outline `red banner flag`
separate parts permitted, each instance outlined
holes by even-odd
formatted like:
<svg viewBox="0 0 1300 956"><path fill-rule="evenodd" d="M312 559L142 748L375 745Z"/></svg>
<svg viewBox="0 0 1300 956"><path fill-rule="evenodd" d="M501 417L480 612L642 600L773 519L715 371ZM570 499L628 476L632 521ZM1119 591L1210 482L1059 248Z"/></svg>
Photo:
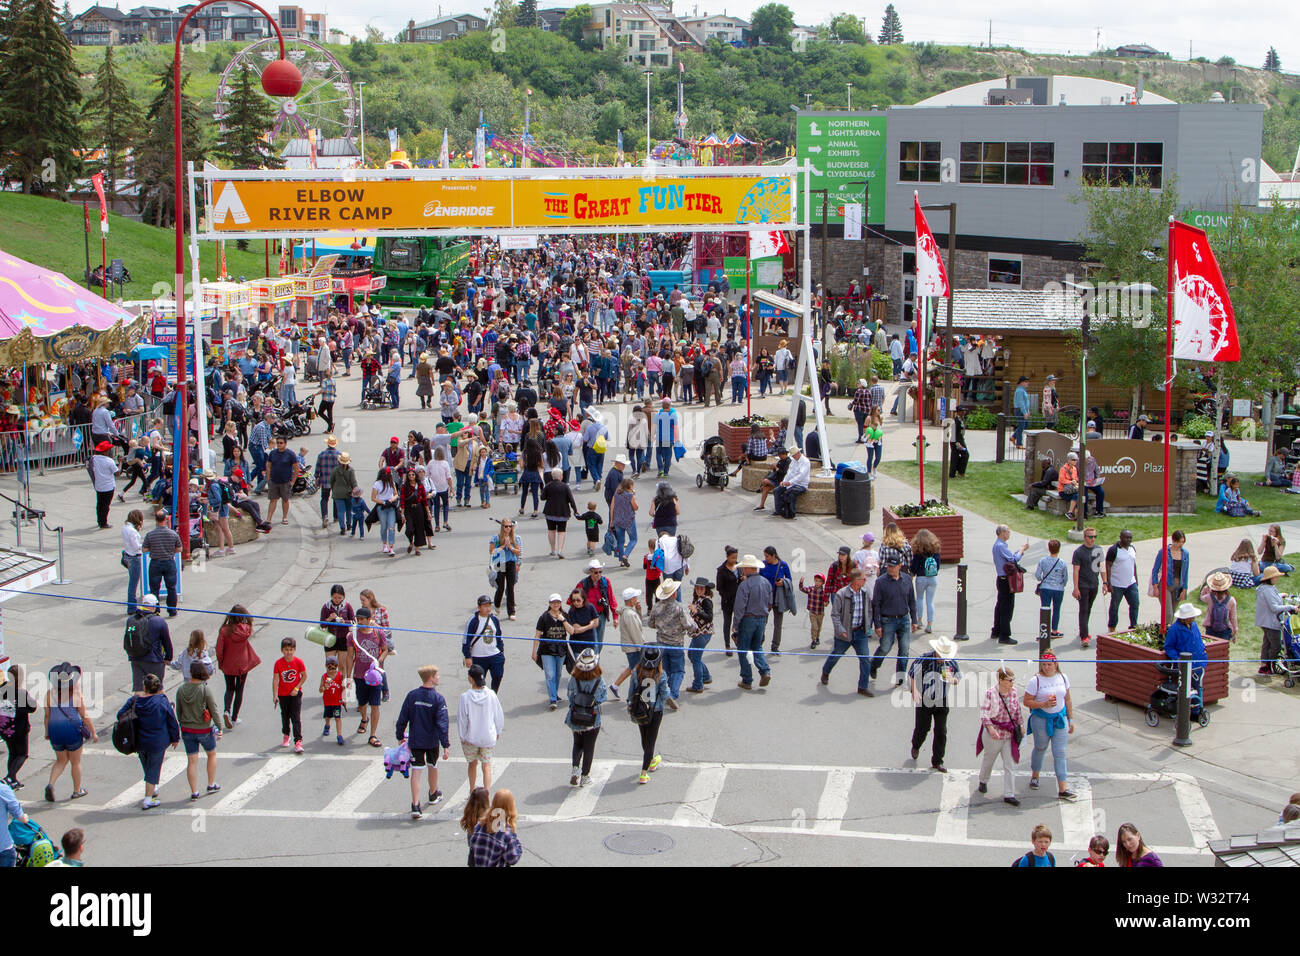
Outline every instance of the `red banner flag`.
<svg viewBox="0 0 1300 956"><path fill-rule="evenodd" d="M1236 362L1241 356L1233 309L1224 279L1205 232L1175 220L1170 228L1171 284L1173 327L1173 358L1195 361Z"/></svg>
<svg viewBox="0 0 1300 956"><path fill-rule="evenodd" d="M916 296L921 297L947 297L950 292L949 282L939 249L920 205L918 193L914 193L916 260Z"/></svg>
<svg viewBox="0 0 1300 956"><path fill-rule="evenodd" d="M101 230L105 236L109 233L105 195L103 187L103 173L95 173L92 177L92 182L98 197L100 209L100 222Z"/></svg>
<svg viewBox="0 0 1300 956"><path fill-rule="evenodd" d="M750 232L749 237L749 257L754 258L761 258L784 254L789 251L789 245L782 231L777 230L768 232Z"/></svg>

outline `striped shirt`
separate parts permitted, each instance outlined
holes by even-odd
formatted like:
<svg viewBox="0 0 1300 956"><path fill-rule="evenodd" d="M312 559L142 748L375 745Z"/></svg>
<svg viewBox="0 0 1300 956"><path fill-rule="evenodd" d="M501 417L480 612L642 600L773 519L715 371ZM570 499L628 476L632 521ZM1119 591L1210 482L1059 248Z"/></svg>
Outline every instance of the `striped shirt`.
<svg viewBox="0 0 1300 956"><path fill-rule="evenodd" d="M145 535L142 542L142 549L149 554L151 561L170 561L181 548L182 543L178 534L170 528L160 526L156 527Z"/></svg>

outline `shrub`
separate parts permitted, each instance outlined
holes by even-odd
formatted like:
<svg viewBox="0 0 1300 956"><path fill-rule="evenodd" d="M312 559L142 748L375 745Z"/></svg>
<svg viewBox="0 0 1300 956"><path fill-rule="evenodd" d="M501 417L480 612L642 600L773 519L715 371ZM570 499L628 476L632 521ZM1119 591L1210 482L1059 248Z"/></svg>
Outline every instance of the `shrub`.
<svg viewBox="0 0 1300 956"><path fill-rule="evenodd" d="M1064 415L1060 415L1055 425L1051 428L1061 434L1072 435L1077 434L1078 426L1078 420L1072 416Z"/></svg>
<svg viewBox="0 0 1300 956"><path fill-rule="evenodd" d="M839 394L851 396L857 387L858 379L869 380L873 372L882 379L892 378L892 361L887 354L877 352L873 349L849 349L841 353L833 353L830 358L833 378L837 385Z"/></svg>
<svg viewBox="0 0 1300 956"><path fill-rule="evenodd" d="M1231 433L1233 437L1239 440L1256 441L1261 430L1260 426L1252 419L1247 418L1234 423L1231 428Z"/></svg>
<svg viewBox="0 0 1300 956"><path fill-rule="evenodd" d="M1214 422L1211 417L1200 415L1190 415L1182 421L1180 428L1182 433L1192 439L1199 439L1208 431L1214 431Z"/></svg>
<svg viewBox="0 0 1300 956"><path fill-rule="evenodd" d="M896 516L905 518L922 517L951 516L957 514L956 510L950 506L941 504L937 499L930 499L921 504L906 504L889 507Z"/></svg>
<svg viewBox="0 0 1300 956"><path fill-rule="evenodd" d="M968 411L965 421L966 428L970 430L990 430L996 428L996 416L986 408L978 407Z"/></svg>

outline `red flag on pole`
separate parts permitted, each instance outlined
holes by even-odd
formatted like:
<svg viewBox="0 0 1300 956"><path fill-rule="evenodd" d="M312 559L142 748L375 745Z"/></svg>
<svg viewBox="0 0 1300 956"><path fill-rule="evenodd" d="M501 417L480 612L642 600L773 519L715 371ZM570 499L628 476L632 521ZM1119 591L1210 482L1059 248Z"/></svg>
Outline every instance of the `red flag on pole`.
<svg viewBox="0 0 1300 956"><path fill-rule="evenodd" d="M761 258L784 254L789 251L788 243L782 231L749 232L749 258Z"/></svg>
<svg viewBox="0 0 1300 956"><path fill-rule="evenodd" d="M1173 314L1173 335L1172 358L1195 361L1236 362L1241 358L1234 312L1222 274L1204 231L1175 220L1170 229L1170 252L1173 276L1170 289Z"/></svg>
<svg viewBox="0 0 1300 956"><path fill-rule="evenodd" d="M92 175L92 181L98 198L100 209L100 223L102 234L108 235L109 229L107 215L105 195L103 185L103 173L99 172Z"/></svg>
<svg viewBox="0 0 1300 956"><path fill-rule="evenodd" d="M920 205L918 193L914 193L916 260L916 288L915 293L917 297L945 297L949 295L950 287L939 249Z"/></svg>

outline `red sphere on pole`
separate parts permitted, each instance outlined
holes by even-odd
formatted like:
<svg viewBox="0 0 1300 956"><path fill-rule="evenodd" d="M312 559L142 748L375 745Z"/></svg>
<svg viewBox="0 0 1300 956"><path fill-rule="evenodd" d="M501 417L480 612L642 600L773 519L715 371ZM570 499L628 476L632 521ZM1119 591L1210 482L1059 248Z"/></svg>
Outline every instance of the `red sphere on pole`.
<svg viewBox="0 0 1300 956"><path fill-rule="evenodd" d="M281 58L270 63L262 73L262 88L268 95L276 97L290 97L296 95L302 87L302 75L298 68L288 60Z"/></svg>

